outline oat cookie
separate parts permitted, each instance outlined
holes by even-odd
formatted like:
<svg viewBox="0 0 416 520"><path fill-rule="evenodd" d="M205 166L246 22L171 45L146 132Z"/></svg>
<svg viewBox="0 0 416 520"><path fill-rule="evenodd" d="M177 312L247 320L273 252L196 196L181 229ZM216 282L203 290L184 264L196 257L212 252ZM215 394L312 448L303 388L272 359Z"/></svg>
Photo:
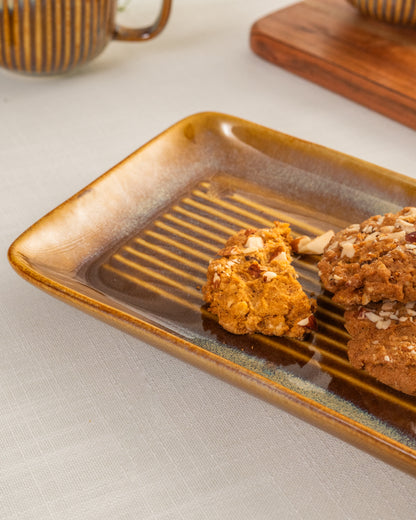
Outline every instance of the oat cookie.
<svg viewBox="0 0 416 520"><path fill-rule="evenodd" d="M355 368L363 369L381 382L407 394L416 395L416 302L410 302L405 304L387 300L383 302L374 303L345 311L345 326L352 338L348 344L348 356L351 363Z"/></svg>
<svg viewBox="0 0 416 520"><path fill-rule="evenodd" d="M335 234L328 245L318 265L320 275L323 286L333 294L333 301L348 307L355 305L365 305L370 302L386 299L408 302L416 300L416 208L407 207L395 214L389 213L372 217L359 224L354 224Z"/></svg>
<svg viewBox="0 0 416 520"><path fill-rule="evenodd" d="M203 294L211 312L216 315L221 326L234 334L260 333L271 335L302 338L307 330L314 327L314 320L311 307L312 303L308 298L297 279L297 275L291 263L291 254L290 243L292 239L289 224L276 222L273 229L254 229L242 230L227 241L224 248L217 254L221 257L210 261L207 273L207 282L203 289Z"/></svg>

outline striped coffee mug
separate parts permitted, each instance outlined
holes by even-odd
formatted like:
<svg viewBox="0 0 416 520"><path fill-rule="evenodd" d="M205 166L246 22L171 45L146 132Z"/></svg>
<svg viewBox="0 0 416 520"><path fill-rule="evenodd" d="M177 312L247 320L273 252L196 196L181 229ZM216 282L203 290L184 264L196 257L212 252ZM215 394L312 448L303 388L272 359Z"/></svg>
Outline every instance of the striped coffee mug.
<svg viewBox="0 0 416 520"><path fill-rule="evenodd" d="M139 29L128 28L118 25L115 21L118 0L0 0L0 66L10 70L36 75L47 75L61 73L88 62L101 53L110 40L143 41L154 37L165 27L170 13L171 0L163 0L159 14L153 25Z"/></svg>
<svg viewBox="0 0 416 520"><path fill-rule="evenodd" d="M347 0L353 5L359 9L362 14L388 23L403 25L416 25L416 0Z"/></svg>

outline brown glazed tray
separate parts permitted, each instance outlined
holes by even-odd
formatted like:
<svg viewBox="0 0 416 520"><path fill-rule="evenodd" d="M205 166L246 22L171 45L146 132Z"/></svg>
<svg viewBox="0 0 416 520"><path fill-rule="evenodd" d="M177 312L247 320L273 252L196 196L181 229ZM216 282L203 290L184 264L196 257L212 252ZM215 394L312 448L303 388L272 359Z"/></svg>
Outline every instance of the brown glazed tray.
<svg viewBox="0 0 416 520"><path fill-rule="evenodd" d="M373 20L363 16L345 0L306 0L273 13L257 21L251 28L250 39L251 48L257 55L294 73L416 130L416 29L403 27Z"/></svg>
<svg viewBox="0 0 416 520"><path fill-rule="evenodd" d="M405 205L416 205L416 181L359 160L231 116L213 113L191 115L168 129L30 227L9 248L9 260L19 274L43 290L93 315L226 380L260 396L405 470L416 473L416 399L396 392L351 367L346 356L347 335L343 326L343 312L320 287L315 257L295 259L295 264L305 291L316 296L318 329L304 341L258 335L235 336L222 329L204 307L201 292L208 263L230 234L242 228L270 226L276 219L290 222L294 234L315 235L329 229L336 230L374 214L396 211Z"/></svg>

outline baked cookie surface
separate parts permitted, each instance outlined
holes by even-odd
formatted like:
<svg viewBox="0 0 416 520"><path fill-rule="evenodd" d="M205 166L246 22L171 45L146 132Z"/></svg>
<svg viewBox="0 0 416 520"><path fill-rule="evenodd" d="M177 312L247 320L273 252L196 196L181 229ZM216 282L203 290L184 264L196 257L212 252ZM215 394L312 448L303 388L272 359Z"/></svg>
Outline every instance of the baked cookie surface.
<svg viewBox="0 0 416 520"><path fill-rule="evenodd" d="M333 301L348 307L356 305L365 305L373 301L380 301L386 299L408 302L416 300L416 208L407 207L397 213L373 216L360 224L354 224L335 234L328 245L318 265L321 281L325 289L333 293Z"/></svg>
<svg viewBox="0 0 416 520"><path fill-rule="evenodd" d="M345 326L352 338L348 343L348 356L351 363L355 368L363 369L379 381L409 395L416 395L416 302L410 302L405 304L393 301L384 301L367 305L345 311Z"/></svg>
<svg viewBox="0 0 416 520"><path fill-rule="evenodd" d="M261 333L266 335L287 336L301 339L308 330L315 325L311 307L313 303L308 298L297 279L297 275L292 264L290 244L292 239L289 225L285 223L276 223L273 229L253 229L243 230L228 239L223 249L217 253L221 257L210 261L207 273L207 282L203 288L203 295L212 313L216 315L221 326L233 334Z"/></svg>

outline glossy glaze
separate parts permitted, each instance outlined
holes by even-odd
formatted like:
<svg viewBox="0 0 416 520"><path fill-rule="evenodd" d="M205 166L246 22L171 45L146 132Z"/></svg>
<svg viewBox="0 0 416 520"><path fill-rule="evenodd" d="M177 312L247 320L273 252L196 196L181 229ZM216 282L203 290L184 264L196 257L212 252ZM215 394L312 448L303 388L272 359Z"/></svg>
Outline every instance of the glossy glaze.
<svg viewBox="0 0 416 520"><path fill-rule="evenodd" d="M342 309L334 305L329 295L321 291L315 258L297 258L296 263L302 285L318 302L318 330L303 341L266 337L260 335L236 336L224 331L204 308L201 291L208 262L230 234L243 227L269 226L274 220L290 221L294 233L313 235L330 228L334 230L372 214L416 204L416 182L370 164L227 115L205 113L191 116L170 128L39 221L13 243L9 251L10 261L19 274L47 292L159 347L285 408L291 412L360 446L409 471L416 472L416 400L385 387L349 365L346 355L347 335L343 327Z"/></svg>
<svg viewBox="0 0 416 520"><path fill-rule="evenodd" d="M138 41L150 39L160 32L166 24L169 16L171 0L164 0L158 19L152 26L139 29L131 29L116 25L115 19L117 0L0 0L0 65L10 70L37 75L45 75L61 73L88 62L101 53L111 39Z"/></svg>

